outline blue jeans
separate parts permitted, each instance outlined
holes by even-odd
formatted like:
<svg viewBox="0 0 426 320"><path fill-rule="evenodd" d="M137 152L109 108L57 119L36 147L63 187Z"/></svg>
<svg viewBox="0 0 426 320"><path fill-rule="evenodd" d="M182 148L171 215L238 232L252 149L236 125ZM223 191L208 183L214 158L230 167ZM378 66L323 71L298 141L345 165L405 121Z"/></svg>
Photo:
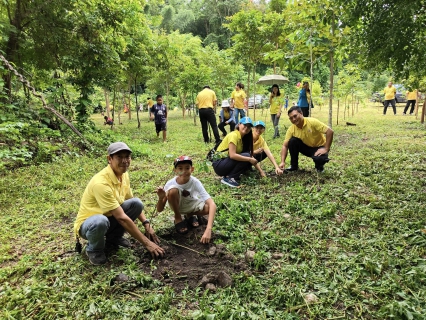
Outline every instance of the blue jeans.
<svg viewBox="0 0 426 320"><path fill-rule="evenodd" d="M79 235L84 239L88 240L88 244L86 250L90 252L103 251L105 247L105 241L113 243L124 235L125 230L112 215L110 218L102 214L98 214L90 217L84 221L79 230ZM133 221L137 219L141 213L144 207L142 201L138 198L133 198L123 202L121 206L126 215Z"/></svg>
<svg viewBox="0 0 426 320"><path fill-rule="evenodd" d="M242 118L246 116L245 114L245 110L244 109L240 109L234 108L235 119L235 123L238 124L238 116L240 113L240 118Z"/></svg>

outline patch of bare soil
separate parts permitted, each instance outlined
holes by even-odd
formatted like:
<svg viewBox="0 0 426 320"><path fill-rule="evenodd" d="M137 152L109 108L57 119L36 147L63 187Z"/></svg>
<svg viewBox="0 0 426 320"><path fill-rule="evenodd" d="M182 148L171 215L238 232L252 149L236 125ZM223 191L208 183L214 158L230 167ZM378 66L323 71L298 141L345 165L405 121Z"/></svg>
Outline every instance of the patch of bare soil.
<svg viewBox="0 0 426 320"><path fill-rule="evenodd" d="M215 291L217 287L226 287L232 285L232 275L240 272L248 268L244 260L239 261L231 254L226 249L225 245L221 244L215 244L215 240L219 240L219 236L212 233L212 238L209 244L201 244L200 240L205 230L205 226L202 225L197 228L191 229L186 235L179 234L175 231L166 234L160 235L161 241L161 247L165 249L166 253L164 258L155 260L139 246L135 249L137 254L141 255L140 267L145 273L149 274L156 279L180 292L186 288L194 289L198 286L211 291Z"/></svg>

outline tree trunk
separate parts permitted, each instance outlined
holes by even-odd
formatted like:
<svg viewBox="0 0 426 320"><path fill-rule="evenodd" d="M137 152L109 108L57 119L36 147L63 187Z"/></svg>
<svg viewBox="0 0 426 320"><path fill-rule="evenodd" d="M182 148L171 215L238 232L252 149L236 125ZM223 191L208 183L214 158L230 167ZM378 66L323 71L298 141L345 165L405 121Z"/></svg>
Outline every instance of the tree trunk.
<svg viewBox="0 0 426 320"><path fill-rule="evenodd" d="M255 75L256 65L254 65L253 70L253 80L254 84L253 89L254 102L253 102L254 104L253 109L254 107L253 112L253 119L255 122L256 118L256 102L255 97L256 93L255 88Z"/></svg>
<svg viewBox="0 0 426 320"><path fill-rule="evenodd" d="M107 89L105 88L104 87L104 91L105 101L107 117L109 118L110 116L110 108L109 93Z"/></svg>
<svg viewBox="0 0 426 320"><path fill-rule="evenodd" d="M335 48L331 47L330 56L330 79L329 100L329 108L328 125L331 129L332 127L332 116L333 98L334 78L334 49ZM331 29L332 37L334 37L334 19L335 17L333 13L331 24ZM338 123L338 115L337 117L337 125Z"/></svg>
<svg viewBox="0 0 426 320"><path fill-rule="evenodd" d="M310 87L310 98L311 98L309 102L309 117L311 117L311 113L313 94L313 57L312 38L312 28L310 31L310 70L310 78L311 82Z"/></svg>
<svg viewBox="0 0 426 320"><path fill-rule="evenodd" d="M339 112L340 102L338 99L337 103L338 101L337 108L337 126L339 123Z"/></svg>

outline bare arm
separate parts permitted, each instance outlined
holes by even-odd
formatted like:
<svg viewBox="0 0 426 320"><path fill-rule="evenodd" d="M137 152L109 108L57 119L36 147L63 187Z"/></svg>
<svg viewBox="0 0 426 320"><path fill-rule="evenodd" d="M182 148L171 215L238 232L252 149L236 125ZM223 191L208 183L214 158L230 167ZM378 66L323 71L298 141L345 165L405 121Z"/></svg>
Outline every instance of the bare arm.
<svg viewBox="0 0 426 320"><path fill-rule="evenodd" d="M330 151L331 143L332 145L334 131L332 129L328 128L328 129L325 134L326 134L326 142L324 146L324 147L317 150L314 155L317 156L319 156L327 153Z"/></svg>
<svg viewBox="0 0 426 320"><path fill-rule="evenodd" d="M164 209L165 205L167 201L167 198L165 190L164 191L163 187L157 187L156 194L157 192L158 197L158 201L156 207L157 212L162 212Z"/></svg>
<svg viewBox="0 0 426 320"><path fill-rule="evenodd" d="M234 160L244 162L249 162L253 165L255 165L257 162L256 158L243 156L236 152L236 145L232 143L231 142L228 146L229 150L228 149L229 155L229 157Z"/></svg>
<svg viewBox="0 0 426 320"><path fill-rule="evenodd" d="M158 257L164 255L164 250L153 242L151 241L144 235L141 232L135 224L124 212L121 206L120 206L115 209L110 211L110 212L114 217L120 225L122 225L125 230L134 238L138 241L150 252L153 257Z"/></svg>
<svg viewBox="0 0 426 320"><path fill-rule="evenodd" d="M285 161L287 157L288 153L288 141L284 141L281 151L280 156L281 154L281 162L279 166L282 169L286 168L285 167Z"/></svg>
<svg viewBox="0 0 426 320"><path fill-rule="evenodd" d="M272 163L274 165L276 174L279 175L283 173L283 172L280 168L276 162L276 161L273 155L270 151L269 149L265 150L264 151L269 159Z"/></svg>
<svg viewBox="0 0 426 320"><path fill-rule="evenodd" d="M214 220L217 208L216 205L212 199L213 198L210 198L206 200L206 204L208 205L209 211L208 217L208 221L205 232L204 233L200 241L202 243L209 243L211 238L211 234Z"/></svg>

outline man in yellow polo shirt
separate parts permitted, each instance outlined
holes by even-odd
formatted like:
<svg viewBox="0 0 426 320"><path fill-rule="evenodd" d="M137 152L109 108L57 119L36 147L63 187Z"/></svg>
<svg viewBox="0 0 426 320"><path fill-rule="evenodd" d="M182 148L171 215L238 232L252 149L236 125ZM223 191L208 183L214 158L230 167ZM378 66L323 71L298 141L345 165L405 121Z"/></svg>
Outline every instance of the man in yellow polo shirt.
<svg viewBox="0 0 426 320"><path fill-rule="evenodd" d="M411 103L411 109L409 114L412 115L413 115L414 110L417 99L417 90L410 90L406 92L406 96L407 102L403 112L403 115L406 115L406 113Z"/></svg>
<svg viewBox="0 0 426 320"><path fill-rule="evenodd" d="M211 90L209 86L204 86L202 91L197 94L196 100L196 104L199 110L199 115L202 128L203 137L205 143L209 143L210 141L208 133L208 123L211 126L215 140L216 145L221 142L216 120L215 112L213 108L216 106L217 100L215 92Z"/></svg>
<svg viewBox="0 0 426 320"><path fill-rule="evenodd" d="M389 104L391 104L393 109L394 115L396 115L396 106L395 101L396 89L392 84L392 82L389 82L387 86L387 87L384 88L384 92L385 96L384 105L383 115L385 115Z"/></svg>
<svg viewBox="0 0 426 320"><path fill-rule="evenodd" d="M299 152L304 155L313 159L317 172L323 172L325 163L329 162L328 156L333 138L333 130L318 120L312 117L306 118L303 115L301 108L295 106L288 109L288 115L292 124L287 131L281 152L281 164L278 166L283 170L285 167L285 161L289 151L290 151L291 161L291 166L285 169L285 172L297 171L299 169L298 164Z"/></svg>
<svg viewBox="0 0 426 320"><path fill-rule="evenodd" d="M143 202L138 198L134 198L130 185L128 170L131 160L131 150L124 142L114 142L108 147L107 154L108 165L91 179L84 192L74 225L74 229L77 239L80 237L87 240L86 254L93 265L101 265L106 263L105 246L116 248L121 247L131 247L130 242L123 237L125 230L138 241L155 257L162 256L165 251L157 245L159 241L143 212ZM145 228L147 236L143 235L134 222L137 218L141 221Z"/></svg>

